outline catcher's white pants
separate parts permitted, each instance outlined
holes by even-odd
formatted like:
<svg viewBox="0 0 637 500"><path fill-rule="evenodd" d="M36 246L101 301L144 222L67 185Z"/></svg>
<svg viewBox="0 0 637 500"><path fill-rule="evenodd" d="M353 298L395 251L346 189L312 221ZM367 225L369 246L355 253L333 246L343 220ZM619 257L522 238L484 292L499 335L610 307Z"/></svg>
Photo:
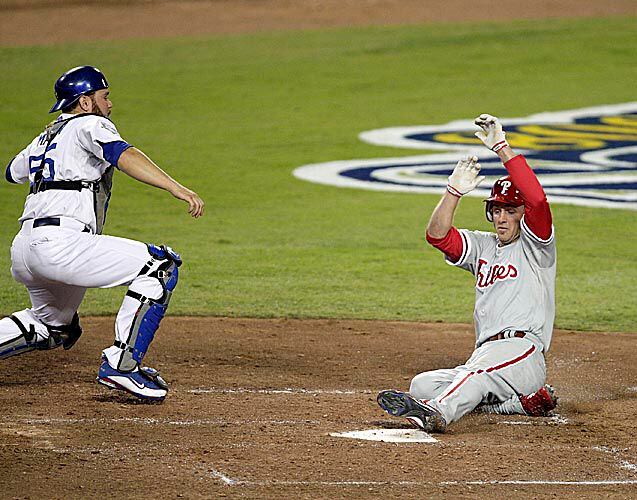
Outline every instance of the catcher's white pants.
<svg viewBox="0 0 637 500"><path fill-rule="evenodd" d="M25 285L31 298L32 307L17 314L20 319L31 319L39 341L48 338L48 330L44 324L55 326L66 325L70 323L82 300L87 288L108 288L128 284L130 289L149 298L160 298L164 292L158 279L138 275L151 256L145 243L117 237L82 232L84 225L74 219L61 217L61 225L32 228L32 221L25 221L20 231L15 237L11 248L12 274L15 279ZM118 341L125 342L139 303L126 296L116 318L115 336ZM122 350L112 345L104 353L112 366L117 366L117 360ZM0 328L0 345L13 334L9 328ZM0 320L11 327L11 319Z"/></svg>
<svg viewBox="0 0 637 500"><path fill-rule="evenodd" d="M508 402L509 409L508 413L524 413L518 396L534 393L544 385L546 378L546 366L541 342L528 333L524 338L511 338L488 342L477 348L465 364L452 369L442 369L421 373L413 378L409 393L417 399L424 400L441 412L448 424L457 420L481 404L490 404Z"/></svg>

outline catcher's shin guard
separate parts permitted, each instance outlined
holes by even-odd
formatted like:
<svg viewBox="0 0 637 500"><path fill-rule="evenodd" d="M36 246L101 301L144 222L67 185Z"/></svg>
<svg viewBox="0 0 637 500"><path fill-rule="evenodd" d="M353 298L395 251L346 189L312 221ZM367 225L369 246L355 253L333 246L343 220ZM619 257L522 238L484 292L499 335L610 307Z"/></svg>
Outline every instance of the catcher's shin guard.
<svg viewBox="0 0 637 500"><path fill-rule="evenodd" d="M26 327L20 318L16 314L0 319L0 359L7 358L16 355L31 351L37 349L34 340L37 336L33 325L28 322Z"/></svg>
<svg viewBox="0 0 637 500"><path fill-rule="evenodd" d="M148 247L151 258L142 269L137 277L130 285L120 311L122 318L126 318L127 325L123 328L118 324L118 335L119 339L114 342L114 346L121 351L116 362L112 364L119 370L123 372L131 372L141 363L166 312L170 299L178 281L178 268L182 262L180 256L168 247L149 245ZM127 340L121 340L124 332ZM112 361L107 351L106 356Z"/></svg>
<svg viewBox="0 0 637 500"><path fill-rule="evenodd" d="M36 350L48 350L62 346L67 350L71 348L83 333L79 323L79 315L75 314L70 324L57 326L47 325L37 321L29 310L22 310L0 320L0 359Z"/></svg>

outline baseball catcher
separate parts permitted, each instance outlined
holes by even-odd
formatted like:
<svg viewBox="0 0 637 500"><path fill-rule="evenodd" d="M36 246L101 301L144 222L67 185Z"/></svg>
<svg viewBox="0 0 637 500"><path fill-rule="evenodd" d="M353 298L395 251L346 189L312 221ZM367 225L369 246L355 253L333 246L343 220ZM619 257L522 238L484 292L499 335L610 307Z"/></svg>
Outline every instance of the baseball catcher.
<svg viewBox="0 0 637 500"><path fill-rule="evenodd" d="M175 181L139 150L124 141L109 118L112 106L109 94L109 86L103 73L93 66L80 66L67 71L55 83L56 102L49 112L61 111L60 115L8 164L5 175L7 182L30 185L20 222L21 227L11 246L12 276L27 287L32 306L0 320L0 359L35 350L71 349L82 333L77 311L88 288L129 287L115 321L115 342L103 351L97 381L108 388L122 390L144 400L163 401L169 387L155 369L140 366L168 306L170 298L178 282L181 257L170 248L101 234L106 217L114 170L119 170L139 181L167 191L175 197L188 203L190 213L194 218L203 215L204 202L197 194Z"/></svg>
<svg viewBox="0 0 637 500"><path fill-rule="evenodd" d="M379 393L377 399L379 406L392 416L406 417L411 423L428 432L444 432L447 426L478 407L487 412L544 416L554 408L557 400L551 387L546 384L546 369L544 355L550 347L555 311L556 248L551 212L542 186L522 155L516 155L509 145L499 119L484 113L474 120L479 129L475 134L485 145L499 156L509 174L497 180L485 202L486 219L493 224L495 232L459 230L453 226L453 218L462 197L474 189L484 180L475 156L461 159L448 179L447 190L433 212L427 228L426 238L429 243L444 253L446 262L472 273L476 279L474 319L476 338L476 349L466 363L455 368L435 370L418 374L412 379L409 392L386 390Z"/></svg>

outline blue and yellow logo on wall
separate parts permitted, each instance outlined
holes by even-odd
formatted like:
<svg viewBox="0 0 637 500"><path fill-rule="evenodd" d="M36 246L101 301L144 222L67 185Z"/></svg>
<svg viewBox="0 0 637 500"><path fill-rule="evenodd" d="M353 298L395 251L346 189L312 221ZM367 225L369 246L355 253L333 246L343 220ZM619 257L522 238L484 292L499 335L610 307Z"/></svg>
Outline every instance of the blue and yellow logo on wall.
<svg viewBox="0 0 637 500"><path fill-rule="evenodd" d="M538 176L550 202L579 205L637 210L637 102L623 104L537 114L525 118L501 120L509 142L516 152L523 153ZM469 154L478 156L487 180L469 196L487 197L494 180L507 173L495 154L485 148L473 135L477 129L472 119L452 122L444 125L386 128L364 132L359 135L360 139L371 144L404 148L447 151L446 153L370 160L347 160L301 166L293 172L296 177L308 181L337 186L375 190L442 194L447 178L460 157Z"/></svg>

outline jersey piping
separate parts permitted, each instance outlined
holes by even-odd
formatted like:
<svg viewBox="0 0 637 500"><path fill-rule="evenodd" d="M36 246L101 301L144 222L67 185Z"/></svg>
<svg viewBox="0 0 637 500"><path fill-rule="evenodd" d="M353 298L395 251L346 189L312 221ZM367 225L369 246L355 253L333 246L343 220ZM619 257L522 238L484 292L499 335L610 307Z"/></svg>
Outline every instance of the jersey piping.
<svg viewBox="0 0 637 500"><path fill-rule="evenodd" d="M17 184L17 181L14 180L11 174L11 165L15 158L15 156L8 164L6 168L5 175L6 180L10 183Z"/></svg>
<svg viewBox="0 0 637 500"><path fill-rule="evenodd" d="M555 226L551 225L551 231L550 235L548 239L543 239L536 235L527 224L524 216L521 220L521 226L522 230L532 238L539 243L546 245L550 244L554 238L554 227Z"/></svg>
<svg viewBox="0 0 637 500"><path fill-rule="evenodd" d="M462 247L463 249L460 258L454 263L445 253L445 261L448 265L455 266L462 266L467 258L470 254L472 249L471 245L471 241L466 235L463 230L458 230L459 233L462 239Z"/></svg>

